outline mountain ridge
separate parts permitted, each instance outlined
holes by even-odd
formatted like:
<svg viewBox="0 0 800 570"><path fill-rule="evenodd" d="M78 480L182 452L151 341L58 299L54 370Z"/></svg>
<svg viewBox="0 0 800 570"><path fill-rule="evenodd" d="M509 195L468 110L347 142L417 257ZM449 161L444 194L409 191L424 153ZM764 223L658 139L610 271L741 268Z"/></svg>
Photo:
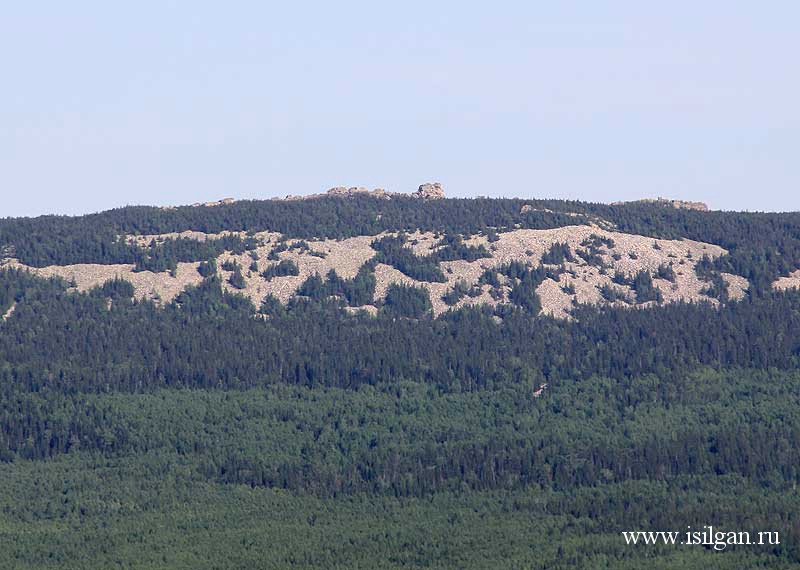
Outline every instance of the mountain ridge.
<svg viewBox="0 0 800 570"><path fill-rule="evenodd" d="M793 286L800 263L800 239L788 253L773 259L774 269L749 265L764 253L752 239L758 225L776 234L790 222L800 227L800 216L711 212L692 202L658 199L605 205L571 201L491 198L446 199L440 183L422 184L414 195L341 187L301 200L230 201L172 208L129 207L76 218L0 219L0 251L3 265L74 282L74 290L87 291L115 278L131 281L136 299L167 303L214 273L225 291L246 296L258 308L275 300L285 305L294 296L323 295L341 299L348 310L379 311L391 286L411 286L425 291L435 315L470 305L527 305L531 311L567 319L580 304L645 307L666 302L705 302L716 304L742 299L746 295ZM718 224L742 229L734 233L714 231ZM352 287L361 289L357 299L352 299Z"/></svg>

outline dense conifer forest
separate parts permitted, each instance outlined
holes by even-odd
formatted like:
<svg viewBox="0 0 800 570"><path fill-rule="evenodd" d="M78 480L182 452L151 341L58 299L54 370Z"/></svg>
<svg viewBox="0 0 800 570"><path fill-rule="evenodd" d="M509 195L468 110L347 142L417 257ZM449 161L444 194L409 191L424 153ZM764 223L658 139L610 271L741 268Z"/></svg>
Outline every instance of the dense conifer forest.
<svg viewBox="0 0 800 570"><path fill-rule="evenodd" d="M0 568L688 568L797 568L800 557L800 291L774 291L774 279L800 268L800 215L689 211L653 204L604 205L550 200L483 199L430 201L358 196L169 209L130 207L88 216L0 220L0 249L27 264L128 263L153 271L171 271L179 261L201 261L202 282L164 306L133 300L132 284L118 279L86 292L70 292L68 283L6 268L0 274L0 370ZM423 282L441 280L437 260L479 259L486 250L465 246L461 236L590 223L610 223L622 231L660 238L686 238L718 244L730 253L700 266L717 298L728 300L719 270L745 276L752 284L744 299L722 305L679 303L643 309L577 306L570 321L540 315L536 289L547 270L510 263L480 278L488 284L502 276L514 282L509 306L461 308L434 319L426 289L393 284L375 315L353 309L371 299L376 283L369 263L351 280L332 273L310 277L287 305L272 297L256 308L248 298L225 291L211 259L224 252L252 249L251 237L225 236L204 242L178 238L138 248L124 237L183 231L277 231L294 238L341 237L423 229L442 233L437 256L414 256L400 238L382 237L373 244L381 261ZM710 524L731 531L778 531L780 545L732 546L720 551L704 546L627 545L620 532L638 530L673 531ZM654 300L658 293L648 272L629 279L639 299ZM264 279L297 274L297 266L280 262ZM555 265L570 251L555 244L545 256ZM664 266L657 275L669 281L671 268Z"/></svg>

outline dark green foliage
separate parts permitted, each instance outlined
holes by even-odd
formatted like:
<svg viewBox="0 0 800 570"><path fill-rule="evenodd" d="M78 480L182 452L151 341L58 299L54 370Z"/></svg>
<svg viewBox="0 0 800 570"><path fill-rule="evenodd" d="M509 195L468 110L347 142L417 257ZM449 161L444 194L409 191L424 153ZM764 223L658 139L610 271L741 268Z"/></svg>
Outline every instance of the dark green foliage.
<svg viewBox="0 0 800 570"><path fill-rule="evenodd" d="M438 265L437 260L434 256L419 257L410 248L405 246L406 237L397 237L387 236L375 241L370 245L377 251L376 261L382 263L391 265L409 277L418 281L437 282L447 282L445 277Z"/></svg>
<svg viewBox="0 0 800 570"><path fill-rule="evenodd" d="M240 270L241 267L235 259L226 259L221 265L222 270L227 271L235 271Z"/></svg>
<svg viewBox="0 0 800 570"><path fill-rule="evenodd" d="M327 297L331 295L322 277L317 273L316 273L308 277L305 282L298 288L297 293L299 295L319 300Z"/></svg>
<svg viewBox="0 0 800 570"><path fill-rule="evenodd" d="M613 240L609 238L605 238L596 234L592 234L580 244L586 249L581 249L577 250L578 255L589 265L599 267L602 271L606 266L601 254L605 253L606 248L613 248L615 244Z"/></svg>
<svg viewBox="0 0 800 570"><path fill-rule="evenodd" d="M536 315L541 311L541 304L536 289L541 281L537 281L533 274L528 274L513 286L509 294L509 300L531 314Z"/></svg>
<svg viewBox="0 0 800 570"><path fill-rule="evenodd" d="M19 548L0 551L12 567L41 567L40 552L53 552L57 565L82 555L82 567L107 567L110 558L144 560L140 541L130 552L120 542L108 548L106 527L138 538L166 559L189 548L178 538L190 533L223 537L267 495L279 501L255 517L277 533L298 512L308 529L298 547L351 567L357 554L309 544L308 533L323 532L331 516L343 541L358 533L356 519L369 516L363 547L380 561L379 551L404 549L376 529L403 528L416 543L437 531L437 544L458 531L482 530L461 547L476 561L475 539L502 527L488 549L500 567L514 556L527 567L556 568L564 556L578 556L591 569L605 556L616 568L626 560L666 560L682 551L698 557L704 550L634 551L618 542L620 528L670 529L693 523L780 530L786 549L779 553L740 549L705 562L718 568L727 555L740 567L758 555L772 568L781 560L798 561L794 525L800 442L800 380L798 376L800 294L782 294L717 309L700 305L673 305L645 311L577 309L575 321L562 322L511 311L497 325L486 310L461 310L436 320L392 319L397 316L425 317L431 311L427 291L393 285L379 318L345 317L328 305L297 302L284 309L273 297L261 309L268 319L255 319L248 299L223 292L215 278L189 289L163 310L148 303L128 304L107 312L103 297L64 293L64 284L8 270L0 272L0 300L17 300L15 316L0 325L0 462L4 531ZM74 540L58 540L40 531L55 518L75 522ZM182 531L141 532L169 513L194 522ZM286 559L274 539L256 551L242 550L258 564ZM229 538L201 556L210 561L220 548L233 557L241 545ZM540 523L542 549L532 549L525 521ZM501 268L514 281L532 274L523 263ZM391 504L392 519L408 516L398 528L377 514ZM702 365L735 367L728 371L696 370ZM530 394L545 381L549 387L539 399ZM124 509L102 507L108 502L132 505ZM599 526L589 532L582 521L591 519ZM452 553L437 553L451 567ZM425 531L410 523L423 516ZM360 514L342 522L350 507ZM598 555L598 536L608 543Z"/></svg>
<svg viewBox="0 0 800 570"><path fill-rule="evenodd" d="M591 234L588 238L581 242L581 246L589 248L596 251L600 250L604 247L609 249L613 249L615 247L615 243L613 239L604 237L597 234Z"/></svg>
<svg viewBox="0 0 800 570"><path fill-rule="evenodd" d="M600 287L599 291L603 299L610 303L613 303L617 301L621 301L628 302L627 297L617 289L607 284L605 284Z"/></svg>
<svg viewBox="0 0 800 570"><path fill-rule="evenodd" d="M232 273L228 281L234 288L239 289L246 289L246 282L241 271L241 268L237 267Z"/></svg>
<svg viewBox="0 0 800 570"><path fill-rule="evenodd" d="M281 251L296 251L302 254L305 253L316 257L323 258L327 257L325 253L312 250L308 242L304 240L299 240L289 245L283 241L275 251L276 254Z"/></svg>
<svg viewBox="0 0 800 570"><path fill-rule="evenodd" d="M497 279L487 276L492 272L501 274L507 277L510 281L511 290L508 297L510 301L532 315L537 315L541 310L541 304L536 290L545 278L550 277L557 280L559 275L539 266L533 269L527 264L518 261L514 261L493 270L485 272L480 281L487 282Z"/></svg>
<svg viewBox="0 0 800 570"><path fill-rule="evenodd" d="M457 234L446 234L436 245L436 250L432 257L438 262L445 261L463 260L471 262L478 259L490 257L490 254L483 245L475 246L468 246L463 242L463 238Z"/></svg>
<svg viewBox="0 0 800 570"><path fill-rule="evenodd" d="M701 289L701 293L713 298L717 299L723 303L729 301L728 284L717 269L716 271L714 264L707 256L703 256L697 263L694 270L700 279L707 282L707 285Z"/></svg>
<svg viewBox="0 0 800 570"><path fill-rule="evenodd" d="M619 285L626 286L632 286L632 279L627 276L623 273L618 271L612 276L611 281Z"/></svg>
<svg viewBox="0 0 800 570"><path fill-rule="evenodd" d="M382 312L388 316L393 317L403 317L419 319L430 315L432 308L428 290L424 288L393 283L388 287Z"/></svg>
<svg viewBox="0 0 800 570"><path fill-rule="evenodd" d="M0 271L0 310L4 315L11 305L29 298L35 300L41 297L50 298L64 292L69 285L61 278L52 278L45 280L34 276L24 269L5 268Z"/></svg>
<svg viewBox="0 0 800 570"><path fill-rule="evenodd" d="M275 264L268 266L261 274L262 277L268 281L276 277L291 276L295 276L299 275L299 268L293 260L282 260Z"/></svg>
<svg viewBox="0 0 800 570"><path fill-rule="evenodd" d="M702 288L700 292L705 295L717 299L723 303L728 302L729 298L728 285L722 276L718 272L714 272L710 276L709 284Z"/></svg>
<svg viewBox="0 0 800 570"><path fill-rule="evenodd" d="M134 297L135 289L133 285L129 281L119 278L115 278L105 282L102 286L92 289L91 294L97 296L104 298L110 298L116 300L120 300L125 299L129 300Z"/></svg>
<svg viewBox="0 0 800 570"><path fill-rule="evenodd" d="M209 259L211 260L201 262L198 266L198 272L202 277L207 278L211 277L216 275L217 270L216 259Z"/></svg>
<svg viewBox="0 0 800 570"><path fill-rule="evenodd" d="M614 283L632 288L636 295L636 302L641 303L652 301L660 302L664 300L660 291L653 283L652 275L647 270L641 270L635 274L632 278L626 276L620 272L615 273L612 279ZM622 300L627 300L624 295L620 294L617 290L610 286L606 285L601 290L601 294L607 301ZM670 275L668 271L664 268L671 270L670 266L662 265L659 269L659 275ZM671 275L674 280L674 271Z"/></svg>
<svg viewBox="0 0 800 570"><path fill-rule="evenodd" d="M452 289L442 296L442 299L446 304L451 306L456 304L470 292L470 287L465 281L459 280L454 285Z"/></svg>
<svg viewBox="0 0 800 570"><path fill-rule="evenodd" d="M206 280L201 287L187 290L163 310L142 302L108 313L103 300L80 294L66 294L58 283L26 278L15 272L0 271L1 288L19 299L13 318L0 325L0 384L21 384L29 389L58 386L61 378L70 378L70 385L92 392L111 384L121 390L140 390L163 386L204 387L222 385L260 386L265 381L307 382L311 376L332 386L346 386L383 378L430 378L443 388L473 389L503 381L513 374L504 363L520 358L535 372L553 377L574 378L597 373L611 377L647 373L680 374L695 363L717 366L747 366L789 368L799 364L800 342L795 332L800 326L798 293L777 294L766 300L751 299L719 309L698 305L672 304L646 311L622 312L583 307L576 309L574 323L511 314L500 324L494 323L487 308L466 309L453 316L402 327L382 320L347 317L347 327L342 327L343 314L323 306L300 303L290 305L284 318L266 323L251 317L255 310L249 302L223 295L217 280ZM527 293L541 276L517 263L503 269L516 281L528 283ZM286 346L269 359L252 357L267 347ZM216 325L207 326L211 315ZM566 354L560 347L572 346Z"/></svg>
<svg viewBox="0 0 800 570"><path fill-rule="evenodd" d="M501 283L498 277L498 271L491 269L486 269L483 274L479 277L478 284L481 285L489 285L495 288L500 287Z"/></svg>
<svg viewBox="0 0 800 570"><path fill-rule="evenodd" d="M600 268L605 268L606 265L601 256L596 250L590 249L578 249L576 253L585 261L588 265Z"/></svg>
<svg viewBox="0 0 800 570"><path fill-rule="evenodd" d="M541 263L545 264L560 265L567 261L574 261L568 244L564 243L554 243L546 253L542 257Z"/></svg>
<svg viewBox="0 0 800 570"><path fill-rule="evenodd" d="M310 246L307 241L303 240L298 240L289 245L287 249L290 251L294 251L295 250L301 253L310 251L311 250Z"/></svg>
<svg viewBox="0 0 800 570"><path fill-rule="evenodd" d="M332 269L328 276L328 282L332 290L332 294L344 297L350 306L362 306L373 302L376 282L373 267L370 265L364 265L359 271L353 279L348 280L340 278Z"/></svg>
<svg viewBox="0 0 800 570"><path fill-rule="evenodd" d="M275 261L280 261L279 253L289 250L288 242L284 238L271 249L267 257L268 260Z"/></svg>
<svg viewBox="0 0 800 570"><path fill-rule="evenodd" d="M602 377L550 385L541 400L530 395L536 385L524 379L501 389L469 394L442 394L421 383L405 382L400 385L320 392L312 388L278 386L243 393L159 391L149 395L104 394L67 396L51 393L15 395L16 409L6 413L2 429L7 452L17 460L53 457L80 449L115 456L159 449L172 453L191 449L202 477L224 482L316 492L325 495L361 492L422 497L431 492L468 487L477 490L520 488L532 483L548 489L572 489L599 484L644 479L660 481L702 473L709 465L719 474L734 474L765 482L776 476L789 485L798 475L796 466L800 459L800 380L796 373L717 373L706 370L666 384L651 375L621 382ZM759 402L749 422L749 433L737 428L736 413L752 407L750 402L731 403L730 397L741 391L752 392ZM138 402L148 403L149 422L138 421ZM635 439L615 437L619 428L637 432ZM650 415L672 407L659 423L651 423ZM580 423L563 422L571 410L582 415ZM313 457L297 457L295 448L314 449ZM319 443L317 433L327 425L332 431ZM225 419L241 413L240 423L228 424ZM339 425L329 425L332 412L339 418ZM488 465L498 464L493 475ZM551 461L560 456L560 467Z"/></svg>
<svg viewBox="0 0 800 570"><path fill-rule="evenodd" d="M311 276L298 288L298 294L316 300L324 299L333 296L340 297L346 300L349 306L361 306L372 303L374 299L375 283L374 269L371 264L363 265L354 278L349 280L339 277L335 270L331 270L324 280L318 273Z"/></svg>
<svg viewBox="0 0 800 570"><path fill-rule="evenodd" d="M188 238L171 238L158 242L153 241L147 248L142 249L134 246L130 246L135 264L135 271L141 271L146 270L156 272L175 270L178 262L190 262L213 258L227 251L239 254L257 247L257 242L252 236L245 239L232 235L227 235L219 238L204 241L200 241Z"/></svg>
<svg viewBox="0 0 800 570"><path fill-rule="evenodd" d="M268 294L270 295L265 296L259 309L260 314L278 317L283 317L286 313L284 306L274 295Z"/></svg>
<svg viewBox="0 0 800 570"><path fill-rule="evenodd" d="M249 298L239 294L232 294L222 289L220 278L215 276L204 280L198 286L191 286L179 294L165 312L176 311L191 317L184 320L184 326L190 327L195 326L200 322L208 322L211 318L221 321L232 318L240 320L251 320L255 308ZM153 305L149 303L143 303L135 307L131 307L127 317L142 326L147 319L159 314ZM132 366L130 370L136 374L143 374L145 369ZM187 340L179 350L190 351L189 346L192 342ZM158 334L177 334L177 332L166 332L163 326L155 325L162 330ZM211 355L214 351L210 344L203 348ZM124 320L119 318L116 322L118 326L122 327ZM128 359L128 365L133 364L134 359ZM142 311L142 315L135 315L136 310ZM189 329L184 334L190 335L193 330ZM172 344L164 339L164 346ZM112 341L105 346L110 346L116 343ZM128 328L129 334L133 334L133 330ZM190 361L194 358L186 356ZM173 382L167 381L167 386ZM171 350L176 348L173 344Z"/></svg>
<svg viewBox="0 0 800 570"><path fill-rule="evenodd" d="M487 270L487 274L490 271L503 275L511 279L517 280L521 279L533 271L544 278L544 270L540 268L532 269L530 264L520 261L512 261L493 270Z"/></svg>
<svg viewBox="0 0 800 570"><path fill-rule="evenodd" d="M39 392L12 396L14 405L3 407L2 435L12 442L0 467L0 517L12 548L0 549L0 565L16 568L64 567L81 558L81 568L109 568L118 560L169 568L265 566L401 568L386 552L413 552L420 562L454 567L595 568L793 568L800 560L799 533L794 521L800 502L795 490L800 449L800 377L795 373L702 370L667 382L650 375L621 382L601 377L550 384L541 398L531 397L532 383L526 379L499 390L445 395L420 382L330 390L281 386L245 391L160 390L151 394ZM781 547L728 549L723 553L700 548L630 548L619 535L621 529L671 530L711 523L723 528L780 531ZM358 541L359 548L332 547Z"/></svg>
<svg viewBox="0 0 800 570"><path fill-rule="evenodd" d="M373 242L370 246L378 252L375 261L393 266L406 275L418 281L437 282L447 282L439 266L439 262L459 260L472 261L483 258L490 257L490 253L482 246L467 246L460 235L452 234L446 234L436 245L434 252L426 256L417 256L410 247L406 246L407 237L403 236L386 236Z"/></svg>
<svg viewBox="0 0 800 570"><path fill-rule="evenodd" d="M676 275L673 267L671 263L667 264L662 264L658 267L657 274L658 278L667 280L674 283L676 280Z"/></svg>
<svg viewBox="0 0 800 570"><path fill-rule="evenodd" d="M177 244L182 243L175 240L169 240L162 245L158 244L154 240L147 249L134 249L133 254L135 261L134 271L147 271L156 272L175 271L177 268L178 259L175 255L171 255L171 244ZM192 242L191 248L195 249L194 244L200 244L195 240L185 240L185 242ZM191 257L187 260L192 261Z"/></svg>
<svg viewBox="0 0 800 570"><path fill-rule="evenodd" d="M631 283L631 287L635 291L637 302L642 303L652 301L661 302L663 299L661 292L653 283L652 277L648 271L642 270L635 275Z"/></svg>

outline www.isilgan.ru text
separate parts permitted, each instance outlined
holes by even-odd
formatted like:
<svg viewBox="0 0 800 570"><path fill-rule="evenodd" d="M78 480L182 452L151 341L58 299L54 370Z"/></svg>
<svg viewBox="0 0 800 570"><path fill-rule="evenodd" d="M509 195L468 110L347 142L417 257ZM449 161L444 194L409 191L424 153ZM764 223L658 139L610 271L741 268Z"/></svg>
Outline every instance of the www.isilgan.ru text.
<svg viewBox="0 0 800 570"><path fill-rule="evenodd" d="M743 545L762 546L771 546L780 545L779 531L726 531L718 530L710 525L704 525L701 529L694 529L688 526L686 531L625 531L621 533L627 545L669 545L704 546L719 551L725 550L729 546Z"/></svg>

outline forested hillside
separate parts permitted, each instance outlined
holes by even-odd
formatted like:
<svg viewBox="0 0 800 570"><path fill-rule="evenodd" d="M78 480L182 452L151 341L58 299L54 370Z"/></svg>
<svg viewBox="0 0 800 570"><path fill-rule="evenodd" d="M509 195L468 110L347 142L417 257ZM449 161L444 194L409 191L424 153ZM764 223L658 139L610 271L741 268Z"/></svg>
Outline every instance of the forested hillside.
<svg viewBox="0 0 800 570"><path fill-rule="evenodd" d="M89 216L0 220L0 246L9 262L0 269L0 560L0 568L793 568L800 566L800 289L774 285L800 268L800 214L703 212L650 203L613 205L518 199L422 200L401 197L350 196L174 208L129 207ZM626 545L620 532L633 530L680 531L705 524L733 531L778 531L780 545L727 547ZM51 268L75 265L129 265L130 280L100 277L79 288ZM140 295L144 276L181 282L170 299ZM562 232L525 258L505 258L513 244L552 232ZM333 266L339 251L356 251L355 244L367 251L344 269L316 273L308 268ZM575 301L560 312L545 312L553 286ZM475 283L455 280L449 270L474 267ZM602 284L596 297L580 297L590 279ZM696 283L692 298L671 292Z"/></svg>
<svg viewBox="0 0 800 570"><path fill-rule="evenodd" d="M181 207L173 209L150 207L128 207L80 217L46 216L37 218L0 220L0 245L13 247L19 260L34 266L87 262L110 263L135 263L141 252L118 238L125 235L160 234L190 230L212 233L227 231L273 231L295 238L325 237L338 238L361 235L376 235L383 231L409 231L420 230L472 234L492 228L507 229L515 227L541 229L605 220L615 225L619 231L667 239L685 238L716 244L732 252L724 266L761 286L800 266L800 213L767 213L703 212L645 203L609 205L556 200L506 199L454 199L423 201L400 197L387 199L365 196L354 196L348 199L330 198L302 201L244 201L213 207ZM181 250L195 245L182 242L168 257L177 260L204 260L208 252Z"/></svg>

